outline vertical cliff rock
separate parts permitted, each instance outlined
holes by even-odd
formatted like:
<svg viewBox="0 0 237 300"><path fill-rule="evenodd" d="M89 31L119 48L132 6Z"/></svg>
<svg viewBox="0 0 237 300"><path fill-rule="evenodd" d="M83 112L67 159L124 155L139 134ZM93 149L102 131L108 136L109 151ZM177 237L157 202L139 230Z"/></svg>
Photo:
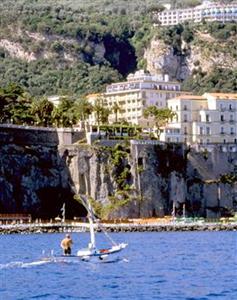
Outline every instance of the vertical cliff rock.
<svg viewBox="0 0 237 300"><path fill-rule="evenodd" d="M180 145L159 145L135 143L128 147L121 147L117 152L110 148L103 147L95 149L77 149L77 153L68 166L77 191L86 192L99 204L105 218L118 218L164 216L171 213L173 204L176 208L177 215L182 215L184 202L186 207L187 216L201 216L216 217L220 215L230 214L235 208L236 203L235 198L237 193L235 180L231 182L224 182L225 175L234 174L236 166L232 163L237 159L237 153L223 152L217 147L213 147L211 152L190 150ZM119 163L117 158L122 159Z"/></svg>
<svg viewBox="0 0 237 300"><path fill-rule="evenodd" d="M21 135L2 134L0 146L0 212L6 212L10 213L21 212L31 213L33 217L53 218L59 214L63 203L66 203L67 213L68 218L85 215L85 210L72 198L77 192L90 195L98 213L105 218L148 217L170 215L174 205L177 215L181 216L184 202L186 207L187 216L201 216L216 217L222 215L230 215L237 207L237 153L231 148L216 145L205 149L189 149L183 145L161 144L155 141L135 141L125 144L115 144L111 147L100 145L74 145L58 147L52 139L45 139L45 133L32 134L32 143L30 143L30 131L27 130L25 137L22 132ZM28 142L24 141L26 137Z"/></svg>
<svg viewBox="0 0 237 300"><path fill-rule="evenodd" d="M55 217L59 214L63 203L66 202L68 215L72 216L73 208L80 212L80 208L73 200L72 182L64 157L59 155L57 147L34 145L18 145L10 144L0 147L0 212L11 213L22 213L24 212L31 213L33 217L41 217L50 218Z"/></svg>
<svg viewBox="0 0 237 300"><path fill-rule="evenodd" d="M233 69L237 67L237 63L235 55L235 51L231 51L228 49L234 49L234 39L220 40L213 38L210 34L201 32L197 30L193 33L194 39L191 43L184 42L181 38L179 51L176 51L174 47L165 43L162 39L156 38L152 39L144 54L144 57L147 63L147 70L153 74L160 73L166 73L170 75L170 78L181 80L185 80L189 76L195 71L201 70L208 74L215 68Z"/></svg>

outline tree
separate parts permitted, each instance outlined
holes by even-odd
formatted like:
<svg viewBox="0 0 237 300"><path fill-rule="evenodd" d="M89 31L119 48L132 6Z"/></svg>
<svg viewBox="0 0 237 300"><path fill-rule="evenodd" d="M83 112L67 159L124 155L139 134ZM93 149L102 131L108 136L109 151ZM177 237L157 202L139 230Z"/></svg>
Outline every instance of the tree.
<svg viewBox="0 0 237 300"><path fill-rule="evenodd" d="M11 123L21 124L26 123L30 124L31 123L33 119L31 113L30 114L30 109L32 101L29 95L25 93L25 92L21 86L12 83L7 86L8 87L2 88L0 88L0 121L4 123L13 122Z"/></svg>
<svg viewBox="0 0 237 300"><path fill-rule="evenodd" d="M33 101L31 109L31 112L34 117L34 121L37 125L41 125L47 127L48 125L52 125L53 121L52 117L52 113L54 108L53 104L47 99L45 98L41 98L43 99Z"/></svg>
<svg viewBox="0 0 237 300"><path fill-rule="evenodd" d="M151 117L154 118L155 125L157 129L157 133L158 139L160 134L160 129L161 127L166 125L169 120L173 118L176 114L176 113L167 108L160 109L155 106L149 106L144 110L143 114L145 118Z"/></svg>
<svg viewBox="0 0 237 300"><path fill-rule="evenodd" d="M76 114L74 108L74 102L72 99L66 98L62 98L60 103L59 103L58 107L55 107L52 113L53 121L54 124L58 127L62 126L63 127L70 127L74 124L76 124L77 120Z"/></svg>
<svg viewBox="0 0 237 300"><path fill-rule="evenodd" d="M75 116L76 114L77 119L81 121L85 121L92 112L93 110L93 106L84 98L80 99L78 99L74 104Z"/></svg>
<svg viewBox="0 0 237 300"><path fill-rule="evenodd" d="M96 122L99 128L100 124L103 124L108 123L108 119L110 112L110 110L108 108L104 107L104 104L105 100L103 96L99 96L95 101L95 105L94 103L93 109L96 115Z"/></svg>
<svg viewBox="0 0 237 300"><path fill-rule="evenodd" d="M115 103L114 104L112 108L113 113L114 111L115 117L115 123L119 122L118 121L118 114L120 111L120 107L117 102Z"/></svg>

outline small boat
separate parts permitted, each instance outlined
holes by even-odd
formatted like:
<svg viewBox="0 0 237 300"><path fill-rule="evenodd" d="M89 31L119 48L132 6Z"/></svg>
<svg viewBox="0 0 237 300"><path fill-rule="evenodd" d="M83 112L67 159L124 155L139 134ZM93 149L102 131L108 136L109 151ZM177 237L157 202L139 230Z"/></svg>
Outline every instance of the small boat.
<svg viewBox="0 0 237 300"><path fill-rule="evenodd" d="M90 241L87 247L77 251L76 255L53 255L53 251L49 257L44 257L44 260L55 262L62 262L78 259L82 261L86 261L113 262L120 260L119 256L114 254L117 254L125 248L127 247L128 243L116 243L108 234L104 229L97 218L96 218L90 202L86 196L87 195L79 195L81 202L86 209L88 213L89 224L90 234ZM109 240L112 245L108 248L100 248L102 249L97 248L96 243L95 233L94 226L96 224Z"/></svg>
<svg viewBox="0 0 237 300"><path fill-rule="evenodd" d="M108 234L101 225L95 217L95 215L90 203L86 196L80 194L80 198L82 203L87 210L88 214L89 223L90 235L90 243L89 243L87 248L81 249L77 251L77 257L80 257L83 261L89 260L92 258L97 258L100 260L106 260L113 254L115 254L126 248L128 244L126 243L121 243L117 244ZM111 243L111 247L107 248L98 249L96 245L94 226L95 223L97 223L98 227L102 230Z"/></svg>

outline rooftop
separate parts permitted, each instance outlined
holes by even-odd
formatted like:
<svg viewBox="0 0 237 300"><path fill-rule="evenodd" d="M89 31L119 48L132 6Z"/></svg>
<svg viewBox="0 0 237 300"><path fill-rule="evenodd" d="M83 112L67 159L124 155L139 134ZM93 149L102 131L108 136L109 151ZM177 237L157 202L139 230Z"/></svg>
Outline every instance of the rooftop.
<svg viewBox="0 0 237 300"><path fill-rule="evenodd" d="M169 99L172 100L206 100L204 96L192 95L181 95L175 98Z"/></svg>
<svg viewBox="0 0 237 300"><path fill-rule="evenodd" d="M218 99L224 99L222 100L227 99L227 100L230 99L237 100L237 93L205 93L204 96L207 95L209 95Z"/></svg>

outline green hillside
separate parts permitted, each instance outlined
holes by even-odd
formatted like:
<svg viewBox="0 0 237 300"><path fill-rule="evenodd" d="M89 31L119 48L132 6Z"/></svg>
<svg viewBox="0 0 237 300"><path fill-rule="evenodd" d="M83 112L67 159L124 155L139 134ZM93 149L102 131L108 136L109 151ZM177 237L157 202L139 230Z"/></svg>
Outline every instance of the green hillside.
<svg viewBox="0 0 237 300"><path fill-rule="evenodd" d="M92 1L94 2L71 0L72 1L60 0L56 1L50 0L31 1L23 0L2 0L0 4L1 17L0 24L0 35L2 39L0 46L0 85L4 85L11 81L17 82L23 85L32 93L36 95L58 93L81 93L94 92L103 89L103 85L121 79L136 68L137 60L136 51L130 40L134 34L147 25L151 27L147 9L157 1ZM27 59L32 53L35 55L33 60ZM25 53L19 57L18 53ZM99 51L104 52L100 56ZM10 51L5 50L10 47Z"/></svg>
<svg viewBox="0 0 237 300"><path fill-rule="evenodd" d="M180 36L185 35L188 43L194 43L195 39L188 39L195 29L189 28L181 32L175 29L153 28L153 12L162 9L162 4L170 1L144 0L96 0L92 1L74 0L0 0L0 7L1 14L0 23L0 86L7 86L11 81L20 84L33 95L72 94L80 95L104 90L105 84L124 79L128 73L135 71L139 67L145 67L146 63L143 58L145 48L149 46L150 41L153 37L158 36L174 47L175 52L180 46ZM228 36L228 28L215 28L211 34L221 35L216 37L223 43L227 43L236 36L236 28L232 27L234 35ZM201 88L205 88L206 81L201 79L209 74L201 74L203 73L199 70L184 84L190 89L194 84L197 91L196 78L200 76ZM199 4L200 0L171 0L170 3L175 7L185 7ZM234 53L237 42L233 42L229 47ZM231 83L228 89L235 89ZM202 30L208 30L204 26Z"/></svg>

